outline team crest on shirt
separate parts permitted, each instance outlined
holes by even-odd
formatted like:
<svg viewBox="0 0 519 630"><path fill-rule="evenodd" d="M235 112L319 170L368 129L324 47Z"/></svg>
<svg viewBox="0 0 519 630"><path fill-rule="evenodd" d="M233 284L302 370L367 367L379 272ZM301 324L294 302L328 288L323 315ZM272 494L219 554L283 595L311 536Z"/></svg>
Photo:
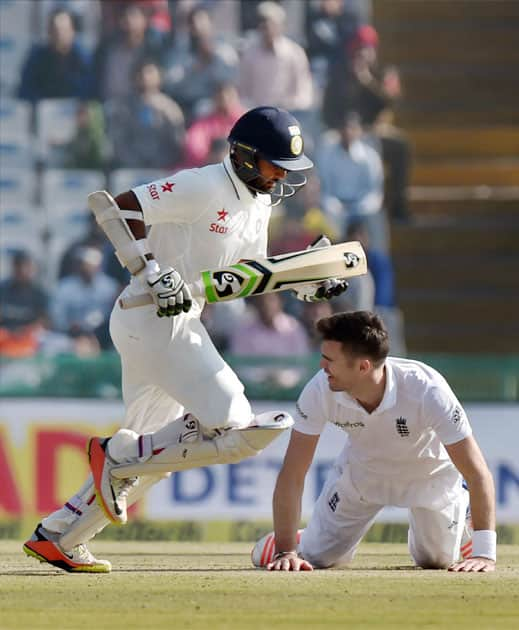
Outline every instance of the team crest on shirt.
<svg viewBox="0 0 519 630"><path fill-rule="evenodd" d="M399 436L402 437L408 437L410 433L407 425L407 421L404 417L400 417L396 419L396 430Z"/></svg>

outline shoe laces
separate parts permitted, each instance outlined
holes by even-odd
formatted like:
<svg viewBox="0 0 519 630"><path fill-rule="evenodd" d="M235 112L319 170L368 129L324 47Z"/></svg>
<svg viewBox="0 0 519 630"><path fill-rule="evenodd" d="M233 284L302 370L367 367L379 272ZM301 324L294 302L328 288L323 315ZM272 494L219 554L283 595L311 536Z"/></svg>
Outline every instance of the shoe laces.
<svg viewBox="0 0 519 630"><path fill-rule="evenodd" d="M73 548L74 555L77 556L77 559L85 563L90 563L96 560L85 544L83 543L78 545Z"/></svg>
<svg viewBox="0 0 519 630"><path fill-rule="evenodd" d="M138 484L139 478L137 477L130 477L132 478L120 479L112 479L112 484L116 493L117 499L126 498L130 490Z"/></svg>

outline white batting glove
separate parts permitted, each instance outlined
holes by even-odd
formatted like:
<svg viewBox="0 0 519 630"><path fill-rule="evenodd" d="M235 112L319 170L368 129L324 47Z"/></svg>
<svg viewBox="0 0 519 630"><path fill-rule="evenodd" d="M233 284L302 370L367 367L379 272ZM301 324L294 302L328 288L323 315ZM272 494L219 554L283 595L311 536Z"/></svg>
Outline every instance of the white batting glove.
<svg viewBox="0 0 519 630"><path fill-rule="evenodd" d="M294 290L297 299L306 302L318 302L330 300L331 298L339 295L348 289L348 281L332 278L321 282L302 286ZM331 246L331 240L325 235L321 235L315 240L306 249L314 249Z"/></svg>
<svg viewBox="0 0 519 630"><path fill-rule="evenodd" d="M159 317L168 317L177 315L182 312L188 312L192 305L192 296L189 288L176 270L171 267L165 267L161 270L157 265L157 269L146 276L146 280L150 294L158 308L157 313Z"/></svg>

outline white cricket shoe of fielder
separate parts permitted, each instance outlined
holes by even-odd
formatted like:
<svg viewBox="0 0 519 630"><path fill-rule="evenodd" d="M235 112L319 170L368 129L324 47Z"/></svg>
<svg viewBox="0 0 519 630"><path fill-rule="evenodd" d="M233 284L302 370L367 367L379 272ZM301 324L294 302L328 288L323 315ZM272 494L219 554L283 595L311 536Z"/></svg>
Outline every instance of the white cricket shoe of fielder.
<svg viewBox="0 0 519 630"><path fill-rule="evenodd" d="M117 463L109 455L107 449L109 438L92 437L89 441L87 451L91 470L96 490L96 499L111 522L122 525L127 522L127 497L129 490L138 483L138 478L134 477L126 479L116 479L111 474L111 470Z"/></svg>
<svg viewBox="0 0 519 630"><path fill-rule="evenodd" d="M258 568L263 568L273 560L275 553L276 545L274 532L270 532L258 540L251 552L251 560L253 565ZM297 531L296 538L297 545L299 545L303 530L301 529Z"/></svg>

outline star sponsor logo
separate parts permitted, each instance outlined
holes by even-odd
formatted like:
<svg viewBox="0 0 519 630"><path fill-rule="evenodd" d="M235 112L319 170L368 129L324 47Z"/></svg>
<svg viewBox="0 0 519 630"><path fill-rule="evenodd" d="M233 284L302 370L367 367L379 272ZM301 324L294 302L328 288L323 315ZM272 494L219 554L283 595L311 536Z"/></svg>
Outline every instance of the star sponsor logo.
<svg viewBox="0 0 519 630"><path fill-rule="evenodd" d="M153 200L158 200L161 198L160 197L157 186L155 183L151 183L147 185L147 190L150 196Z"/></svg>
<svg viewBox="0 0 519 630"><path fill-rule="evenodd" d="M219 222L226 222L230 214L223 208L217 212L217 219L210 224L209 229L210 232L214 232L218 234L225 234L229 231L229 227L220 224Z"/></svg>
<svg viewBox="0 0 519 630"><path fill-rule="evenodd" d="M171 192L174 190L172 190L175 185L175 183L167 181L167 182L161 185L162 192Z"/></svg>

